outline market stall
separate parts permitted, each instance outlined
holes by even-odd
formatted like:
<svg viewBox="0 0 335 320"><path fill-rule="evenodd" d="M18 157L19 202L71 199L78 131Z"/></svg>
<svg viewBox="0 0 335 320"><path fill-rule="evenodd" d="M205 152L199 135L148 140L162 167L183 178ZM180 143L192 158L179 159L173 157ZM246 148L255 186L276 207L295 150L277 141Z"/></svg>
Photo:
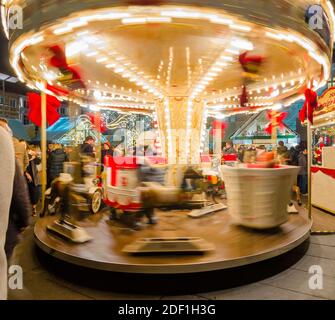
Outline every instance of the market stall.
<svg viewBox="0 0 335 320"><path fill-rule="evenodd" d="M313 132L313 166L311 167L312 177L312 205L335 215L335 200L333 195L335 188L335 123L334 119L335 115L335 88L330 86L319 99L319 106L314 112L314 124L312 128Z"/></svg>
<svg viewBox="0 0 335 320"><path fill-rule="evenodd" d="M295 146L300 143L300 139L299 134L289 127L283 122L283 128L278 132L276 141L273 141L271 135L265 130L269 122L265 111L263 111L250 117L230 138L235 144L242 145L263 145L268 146L274 143L277 145L279 141L283 141L287 147Z"/></svg>

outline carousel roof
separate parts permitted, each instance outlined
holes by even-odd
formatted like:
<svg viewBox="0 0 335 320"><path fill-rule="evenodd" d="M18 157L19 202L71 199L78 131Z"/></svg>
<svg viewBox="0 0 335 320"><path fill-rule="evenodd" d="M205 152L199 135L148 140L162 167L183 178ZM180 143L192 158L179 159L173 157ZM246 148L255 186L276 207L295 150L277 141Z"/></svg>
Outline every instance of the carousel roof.
<svg viewBox="0 0 335 320"><path fill-rule="evenodd" d="M151 113L155 108L155 100L167 97L187 97L191 100L198 99L205 101L211 113L232 113L259 110L270 107L278 101L292 102L290 97L299 97L309 75L313 76L315 88L320 86L329 76L334 24L334 11L329 1L323 1L322 31L310 28L306 9L313 1L297 0L292 4L286 1L271 0L263 1L212 1L194 0L191 5L186 0L164 1L164 5L157 5L153 2L129 6L129 1L117 1L112 7L108 1L100 0L72 1L70 6L58 6L59 10L54 10L57 0L51 2L46 0L28 2L20 0L16 3L24 2L24 30L7 30L11 33L10 42L11 62L19 77L35 88L39 88L38 82L45 79L60 92L71 92L71 96L63 97L84 105L95 104L101 108L128 109ZM242 110L240 101L241 89L247 87L248 100Z"/></svg>

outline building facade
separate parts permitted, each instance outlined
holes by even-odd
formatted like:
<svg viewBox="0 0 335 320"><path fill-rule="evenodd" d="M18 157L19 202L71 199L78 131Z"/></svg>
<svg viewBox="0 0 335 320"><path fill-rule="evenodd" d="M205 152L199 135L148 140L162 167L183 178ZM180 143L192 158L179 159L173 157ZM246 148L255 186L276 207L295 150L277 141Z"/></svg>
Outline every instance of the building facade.
<svg viewBox="0 0 335 320"><path fill-rule="evenodd" d="M21 121L25 125L31 124L28 118L29 107L28 106L27 96L22 94L10 92L5 92L5 95L2 91L0 94L0 116L9 119L13 119ZM64 117L68 115L67 103L64 101L58 111L60 115L60 117Z"/></svg>

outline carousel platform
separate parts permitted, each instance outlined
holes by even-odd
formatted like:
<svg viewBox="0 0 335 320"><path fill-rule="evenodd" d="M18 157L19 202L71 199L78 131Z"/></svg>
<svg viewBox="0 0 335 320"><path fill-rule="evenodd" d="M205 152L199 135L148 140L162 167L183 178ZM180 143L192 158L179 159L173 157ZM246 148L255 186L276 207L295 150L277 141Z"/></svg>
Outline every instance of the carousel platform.
<svg viewBox="0 0 335 320"><path fill-rule="evenodd" d="M46 227L58 218L54 216L48 216L37 220L34 231L36 244L44 251L52 256L72 264L94 269L116 272L151 274L172 274L193 273L226 269L244 266L276 257L288 252L299 246L309 237L312 221L308 219L306 211L299 207L299 214L290 214L288 222L277 228L265 231L257 231L233 225L227 209L194 220L188 216L189 211L176 210L170 211L155 210L159 222L155 225L144 225L143 229L136 231L126 227L118 222L109 222L109 211L106 209L95 215L90 216L76 223L79 227L83 227L94 239L83 244L74 244L48 231ZM135 255L124 252L124 248L142 238L200 238L212 246L214 250L198 254L182 254L178 253Z"/></svg>

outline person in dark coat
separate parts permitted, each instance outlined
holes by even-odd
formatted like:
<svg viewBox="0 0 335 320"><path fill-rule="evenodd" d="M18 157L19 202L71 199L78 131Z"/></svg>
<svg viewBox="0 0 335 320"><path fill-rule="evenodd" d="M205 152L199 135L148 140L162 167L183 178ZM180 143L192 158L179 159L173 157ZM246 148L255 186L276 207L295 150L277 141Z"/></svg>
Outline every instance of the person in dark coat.
<svg viewBox="0 0 335 320"><path fill-rule="evenodd" d="M80 152L85 155L92 156L90 157L94 157L96 156L95 154L94 141L95 141L93 137L91 136L87 136L84 143L81 145Z"/></svg>
<svg viewBox="0 0 335 320"><path fill-rule="evenodd" d="M112 156L114 155L113 153L113 149L115 148L111 148L110 144L107 142L106 141L103 145L101 152L101 161L103 164L105 156L110 155L108 156Z"/></svg>
<svg viewBox="0 0 335 320"><path fill-rule="evenodd" d="M224 155L237 154L237 152L234 147L233 143L230 140L228 143L227 141L224 150L223 148L223 153Z"/></svg>
<svg viewBox="0 0 335 320"><path fill-rule="evenodd" d="M308 179L307 160L307 150L306 148L301 151L298 158L298 163L300 167L300 170L298 174L298 185L303 195L306 195L308 191Z"/></svg>
<svg viewBox="0 0 335 320"><path fill-rule="evenodd" d="M63 171L63 163L67 161L68 161L67 155L63 149L61 145L56 145L54 149L50 154L47 161L47 170L48 182L48 186L50 186L51 182L60 175Z"/></svg>
<svg viewBox="0 0 335 320"><path fill-rule="evenodd" d="M33 211L33 215L36 215L36 207L41 197L41 181L37 166L41 163L41 160L39 156L38 158L37 152L30 147L28 147L28 153L29 163L26 169L25 174L27 180L30 199L32 205Z"/></svg>
<svg viewBox="0 0 335 320"><path fill-rule="evenodd" d="M13 251L19 240L19 235L29 224L29 218L32 213L32 208L30 200L26 181L21 171L20 166L17 160L15 162L15 174L13 186L13 192L10 209L8 226L6 235L5 250L6 255L8 261L11 256Z"/></svg>

